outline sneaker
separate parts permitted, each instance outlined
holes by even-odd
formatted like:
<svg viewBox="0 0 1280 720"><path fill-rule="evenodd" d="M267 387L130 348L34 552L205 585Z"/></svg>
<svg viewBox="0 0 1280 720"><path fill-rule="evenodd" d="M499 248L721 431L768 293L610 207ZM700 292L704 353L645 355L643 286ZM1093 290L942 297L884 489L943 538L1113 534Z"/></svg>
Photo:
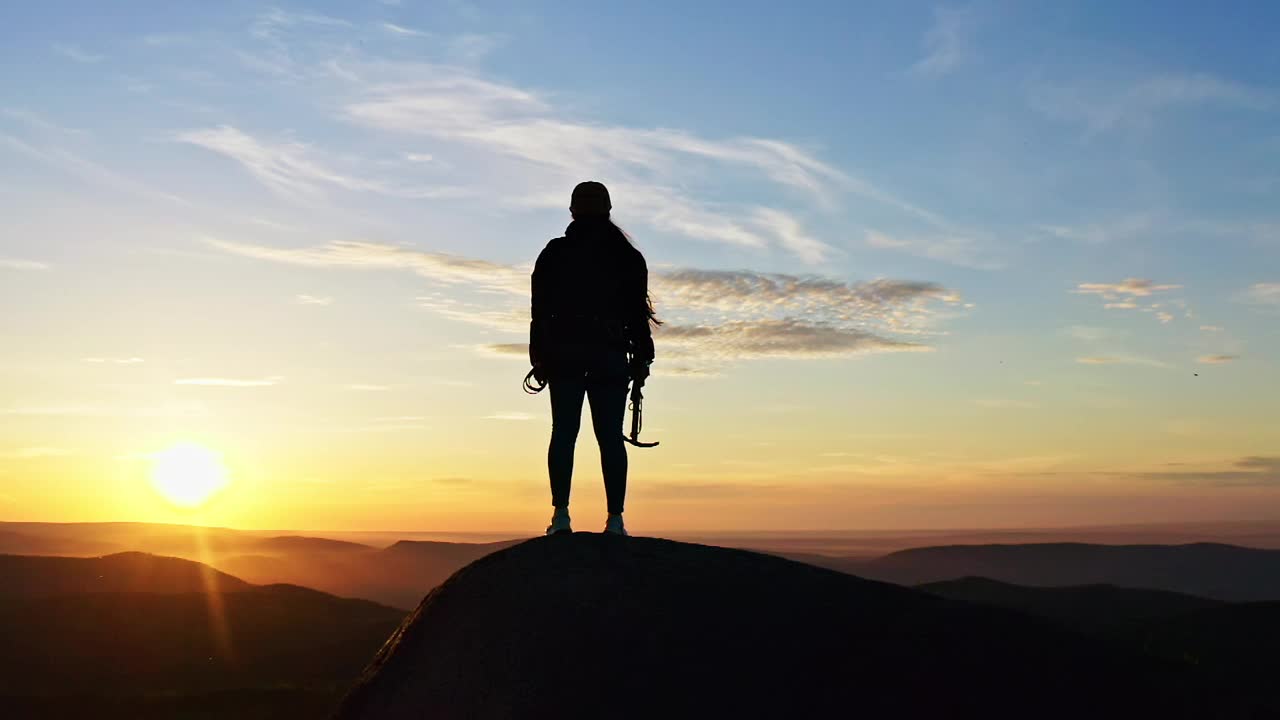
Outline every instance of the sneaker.
<svg viewBox="0 0 1280 720"><path fill-rule="evenodd" d="M603 533L623 536L627 536L628 534L625 528L622 515L620 514L610 514L607 519Z"/></svg>
<svg viewBox="0 0 1280 720"><path fill-rule="evenodd" d="M548 536L560 533L572 533L571 522L570 516L567 507L563 508L557 507L554 512L550 524L545 531Z"/></svg>

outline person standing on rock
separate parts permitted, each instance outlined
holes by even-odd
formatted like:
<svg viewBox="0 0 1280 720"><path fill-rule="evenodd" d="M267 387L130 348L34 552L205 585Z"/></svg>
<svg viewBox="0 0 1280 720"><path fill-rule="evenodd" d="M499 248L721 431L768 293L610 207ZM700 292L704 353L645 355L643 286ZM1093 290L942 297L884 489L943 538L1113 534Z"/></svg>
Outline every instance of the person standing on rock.
<svg viewBox="0 0 1280 720"><path fill-rule="evenodd" d="M593 429L599 447L608 508L605 532L626 536L623 517L628 465L622 430L627 401L628 381L644 382L655 354L651 328L659 324L648 293L646 261L624 232L611 221L611 198L603 183L589 181L578 184L572 192L570 210L573 219L562 237L550 241L539 256L533 270L529 351L533 377L550 388L553 427L548 452L548 467L554 512L546 534L572 532L569 505L575 446L579 431L584 397L589 401Z"/></svg>

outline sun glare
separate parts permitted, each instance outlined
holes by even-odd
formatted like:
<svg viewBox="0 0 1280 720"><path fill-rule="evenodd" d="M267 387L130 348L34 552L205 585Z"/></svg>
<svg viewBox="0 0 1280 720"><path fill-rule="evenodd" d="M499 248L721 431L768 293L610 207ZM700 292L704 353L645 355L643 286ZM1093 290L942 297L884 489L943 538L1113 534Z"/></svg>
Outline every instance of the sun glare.
<svg viewBox="0 0 1280 720"><path fill-rule="evenodd" d="M201 446L188 443L181 443L152 455L151 482L157 492L170 502L180 507L193 508L200 506L228 484L228 472L219 454Z"/></svg>

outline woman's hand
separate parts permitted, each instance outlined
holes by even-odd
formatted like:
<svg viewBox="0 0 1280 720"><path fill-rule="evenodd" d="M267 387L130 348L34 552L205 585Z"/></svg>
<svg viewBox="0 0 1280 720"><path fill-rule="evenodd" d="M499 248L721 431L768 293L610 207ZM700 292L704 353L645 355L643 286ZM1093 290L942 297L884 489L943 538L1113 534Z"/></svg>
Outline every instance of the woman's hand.
<svg viewBox="0 0 1280 720"><path fill-rule="evenodd" d="M643 384L650 374L649 366L651 361L640 360L636 359L631 361L629 369L630 378L635 382L639 384Z"/></svg>

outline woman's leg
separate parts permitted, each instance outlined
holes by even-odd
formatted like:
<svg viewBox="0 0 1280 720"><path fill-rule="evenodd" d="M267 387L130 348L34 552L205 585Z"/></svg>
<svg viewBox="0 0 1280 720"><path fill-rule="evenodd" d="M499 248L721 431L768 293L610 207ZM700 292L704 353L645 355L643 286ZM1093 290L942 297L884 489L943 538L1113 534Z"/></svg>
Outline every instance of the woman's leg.
<svg viewBox="0 0 1280 720"><path fill-rule="evenodd" d="M548 452L548 466L553 506L559 508L567 507L569 503L576 440L580 426L583 400L585 391L585 379L578 377L565 378L553 378L549 384L552 413L552 432Z"/></svg>
<svg viewBox="0 0 1280 720"><path fill-rule="evenodd" d="M623 438L623 426L628 388L625 377L591 378L587 391L591 411L593 428L600 450L601 463L607 498L608 514L621 514L624 507L627 481L628 461Z"/></svg>

